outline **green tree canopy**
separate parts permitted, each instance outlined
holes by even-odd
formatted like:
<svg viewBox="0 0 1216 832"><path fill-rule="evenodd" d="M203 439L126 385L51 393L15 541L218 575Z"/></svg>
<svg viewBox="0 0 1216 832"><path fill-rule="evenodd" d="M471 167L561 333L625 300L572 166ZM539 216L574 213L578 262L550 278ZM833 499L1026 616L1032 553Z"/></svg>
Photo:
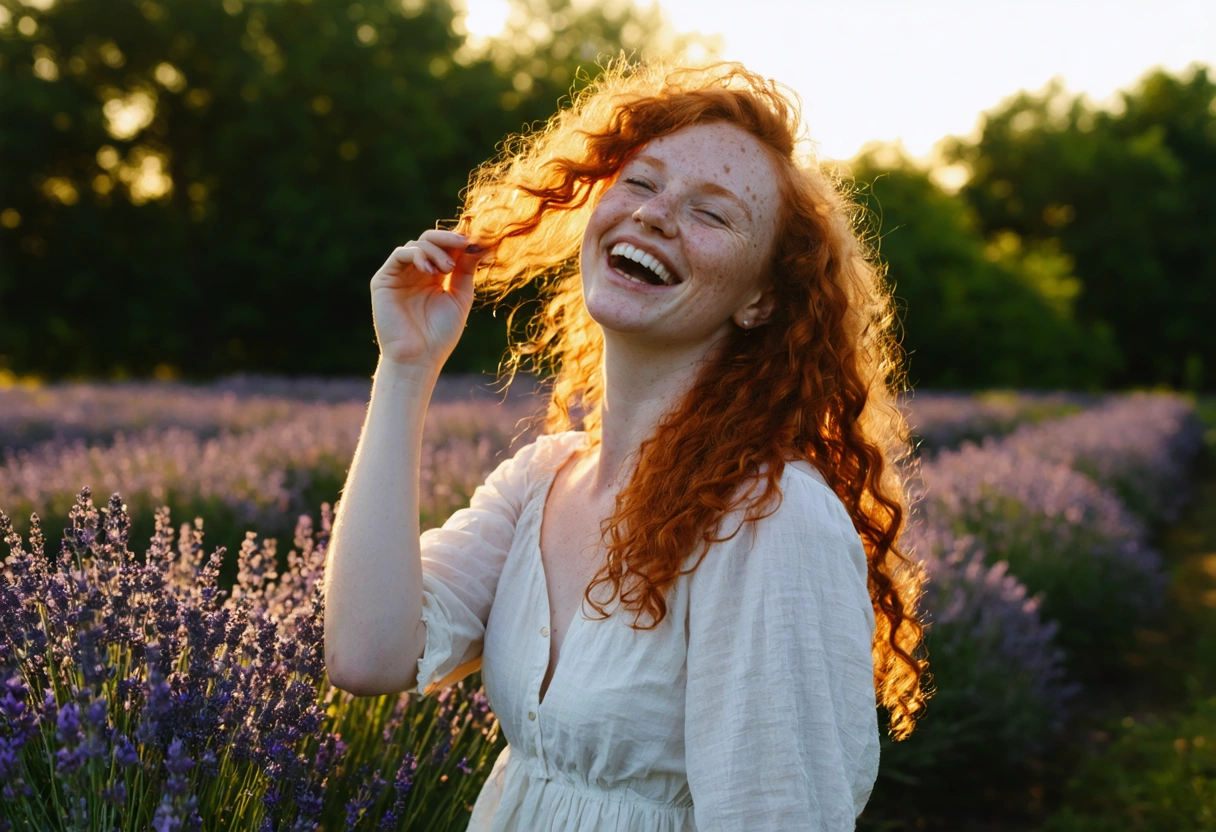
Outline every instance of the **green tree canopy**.
<svg viewBox="0 0 1216 832"><path fill-rule="evenodd" d="M519 0L513 21L524 37L478 54L469 47L450 4L436 0L61 0L36 7L0 0L0 366L48 375L147 376L159 365L170 365L195 378L238 369L317 374L371 372L376 355L367 282L392 248L455 213L470 171L491 156L503 137L551 114L583 65L593 76L596 60L616 55L623 46L644 51L672 33L632 5L576 11L567 2ZM466 370L494 364L505 345L502 317L477 312L449 367Z"/></svg>
<svg viewBox="0 0 1216 832"><path fill-rule="evenodd" d="M1109 333L1100 326L1080 326L1071 318L1080 284L1071 273L1071 260L1050 244L1028 244L1011 231L986 241L972 210L962 201L938 188L927 173L893 148L870 148L849 164L858 187L856 200L865 210L863 228L884 263L902 321L902 345L908 357L908 376L911 386L962 388L1001 386L1085 389L1102 386L1115 360Z"/></svg>
<svg viewBox="0 0 1216 832"><path fill-rule="evenodd" d="M1111 380L1119 385L1164 383L1191 388L1216 387L1216 340L1210 322L1216 276L1216 206L1211 196L1216 190L1216 85L1205 67L1194 65L1179 77L1160 70L1147 73L1132 90L1121 92L1119 107L1106 111L1067 93L1058 80L1036 94L1022 92L986 114L981 137L975 143L956 139L945 144L945 159L966 165L971 176L961 193L975 209L985 234L1007 230L1031 241L1059 240L1085 286L1076 303L1078 319L1111 326L1122 357L1122 368Z"/></svg>

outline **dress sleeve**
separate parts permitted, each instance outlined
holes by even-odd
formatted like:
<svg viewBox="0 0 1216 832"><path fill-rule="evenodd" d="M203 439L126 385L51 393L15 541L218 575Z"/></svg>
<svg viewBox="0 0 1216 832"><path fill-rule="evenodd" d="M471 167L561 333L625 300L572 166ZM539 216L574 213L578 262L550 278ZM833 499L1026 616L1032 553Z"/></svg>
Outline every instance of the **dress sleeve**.
<svg viewBox="0 0 1216 832"><path fill-rule="evenodd" d="M499 465L473 493L468 507L454 512L442 527L428 530L420 535L423 593L422 620L426 627L426 645L418 664L417 683L409 692L432 693L440 680L453 681L477 668L470 665L480 658L487 622L503 567L513 542L516 525L526 498L531 462L548 437L543 437ZM463 673L453 673L468 664Z"/></svg>
<svg viewBox="0 0 1216 832"><path fill-rule="evenodd" d="M853 830L877 776L879 739L871 647L875 618L867 587L867 564L863 545L838 497L825 485L787 466L781 507L769 517L743 527L732 540L714 545L690 579L685 740L688 777L698 832L727 832L731 830L838 832ZM722 530L732 531L739 515L729 516Z"/></svg>

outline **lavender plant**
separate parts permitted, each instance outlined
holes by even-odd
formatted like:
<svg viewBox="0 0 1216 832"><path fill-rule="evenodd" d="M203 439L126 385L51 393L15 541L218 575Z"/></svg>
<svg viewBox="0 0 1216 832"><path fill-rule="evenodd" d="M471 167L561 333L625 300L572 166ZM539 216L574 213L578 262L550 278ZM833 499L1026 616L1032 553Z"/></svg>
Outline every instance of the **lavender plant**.
<svg viewBox="0 0 1216 832"><path fill-rule="evenodd" d="M365 411L366 386L253 381L200 393L128 390L127 410L105 390L56 423L70 392L41 390L12 411L0 406L0 445L15 444L0 466L0 504L32 515L29 552L8 517L0 513L0 531L13 551L0 578L0 827L30 829L459 829L502 741L476 676L435 697L353 697L329 686L320 664L321 573L331 517L325 504L318 536L304 512L343 482ZM992 440L926 461L908 543L925 559L930 658L938 690L913 742L886 745L882 773L890 781L942 776L955 781L998 764L1012 765L1040 753L1068 713L1076 688L1064 680L1059 642L1077 663L1103 660L1123 628L1152 615L1164 578L1139 521L1083 473L1128 493L1180 481L1176 459L1187 457L1186 416L1153 403L1115 404L1022 429L1000 444ZM539 403L525 396L496 407L440 399L428 415L422 472L423 528L442 522L512 447L532 438L520 425ZM980 402L921 394L908 409L926 450L1066 412L1086 402L1072 396L991 397ZM201 518L183 526L175 549L166 503L207 518L212 541L219 526L279 531L286 518L300 516L284 569L273 538L244 533L230 592L221 588L222 547L203 562ZM67 525L58 563L46 558L37 509ZM155 514L150 550L141 564L125 547L139 515ZM115 495L99 513L77 484L90 481L128 495L132 509ZM50 425L52 439L29 447L20 442Z"/></svg>
<svg viewBox="0 0 1216 832"><path fill-rule="evenodd" d="M901 544L917 558L928 577L922 602L926 615L926 642L935 691L913 737L904 743L882 742L880 778L912 787L927 782L949 782L956 786L1012 769L1043 753L1074 711L1079 687L1067 678L1063 652L1055 642L1059 623L1045 621L1041 614L1042 594L1031 596L1024 585L1009 572L1007 562L986 563L986 556L974 536L959 536L919 523L906 529Z"/></svg>
<svg viewBox="0 0 1216 832"><path fill-rule="evenodd" d="M88 445L82 440L47 442L30 449L6 453L0 468L0 505L26 517L35 512L65 523L80 482L98 483L105 491L125 493L132 516L151 515L164 503L191 516L206 516L211 526L227 533L254 526L269 534L291 534L284 522L322 501L336 497L356 447L367 405L361 402L311 406L275 423L207 439L182 428L147 428L133 435L118 433L109 443ZM536 401L523 397L505 406L489 408L472 401L440 402L430 408L424 435L421 486L424 527L438 524L467 501L473 490L513 446L531 439L524 423L535 411Z"/></svg>
<svg viewBox="0 0 1216 832"><path fill-rule="evenodd" d="M494 718L473 678L435 697L352 697L329 686L322 667L323 563L333 514L322 505L322 530L315 540L310 518L301 516L284 574L277 573L273 540L259 547L250 531L239 553L239 576L230 594L215 585L224 548L204 559L202 521L183 525L175 550L168 509L157 511L155 534L141 564L127 548L130 519L118 493L98 512L86 487L77 496L58 560L46 556L39 519L33 516L28 551L2 511L0 531L11 552L0 577L0 830L177 830L211 828L259 830L458 829L501 743Z"/></svg>
<svg viewBox="0 0 1216 832"><path fill-rule="evenodd" d="M0 384L0 448L25 449L52 439L68 444L80 439L87 444L107 443L117 432L132 435L151 428L161 431L171 428L187 429L203 439L260 428L314 410L325 411L328 406L366 404L371 384L365 379L284 378L260 375L236 375L203 385L160 382L81 383L17 386ZM438 404L482 402L491 403L503 398L489 390L481 376L443 376L438 380L431 402ZM520 376L507 392L506 401L514 404L532 397L538 385L532 378Z"/></svg>
<svg viewBox="0 0 1216 832"><path fill-rule="evenodd" d="M942 391L926 392L918 391L901 399L900 405L922 456L929 456L941 450L956 447L966 441L979 441L986 437L1005 435L1022 426L1058 418L1094 405L1099 398L1081 393L1047 393L995 391L980 394Z"/></svg>
<svg viewBox="0 0 1216 832"><path fill-rule="evenodd" d="M1130 511L1151 526L1159 527L1174 520L1187 499L1191 463L1196 459L1203 442L1203 424L1195 413L1194 403L1176 395L1137 393L1112 399L1099 407L1042 424L1024 425L1004 440L1009 446L1048 461L1061 463L1081 472L1116 495Z"/></svg>
<svg viewBox="0 0 1216 832"><path fill-rule="evenodd" d="M1069 654L1070 666L1086 677L1112 666L1136 626L1148 623L1161 609L1168 580L1158 553L1149 546L1145 528L1113 495L1065 464L1047 461L1011 443L987 439L981 447L967 442L961 449L944 453L921 466L921 481L911 484L918 518L940 534L973 535L991 563L1003 560L1032 593L1043 594L1042 614L1060 624L1059 641Z"/></svg>

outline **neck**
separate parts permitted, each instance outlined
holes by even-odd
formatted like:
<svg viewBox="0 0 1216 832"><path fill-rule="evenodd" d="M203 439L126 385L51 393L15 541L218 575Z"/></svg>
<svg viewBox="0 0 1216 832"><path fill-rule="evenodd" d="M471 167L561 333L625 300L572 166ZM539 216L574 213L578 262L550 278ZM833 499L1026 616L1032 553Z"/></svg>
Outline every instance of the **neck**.
<svg viewBox="0 0 1216 832"><path fill-rule="evenodd" d="M662 420L692 387L705 361L711 357L712 350L699 343L695 349L668 347L657 352L653 347L625 343L606 332L603 363L604 389L599 453L592 472L592 488L599 493L613 493L627 482L636 459L635 453L643 442L652 435Z"/></svg>

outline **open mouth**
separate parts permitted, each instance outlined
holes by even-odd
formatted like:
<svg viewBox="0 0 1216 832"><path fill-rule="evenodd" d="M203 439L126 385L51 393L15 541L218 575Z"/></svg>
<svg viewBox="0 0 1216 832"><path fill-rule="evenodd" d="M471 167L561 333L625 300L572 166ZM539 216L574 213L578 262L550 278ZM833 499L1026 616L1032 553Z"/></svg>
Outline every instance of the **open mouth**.
<svg viewBox="0 0 1216 832"><path fill-rule="evenodd" d="M627 277L637 282L658 286L677 285L680 281L666 266L653 256L628 243L620 242L611 247L608 258L609 265Z"/></svg>

